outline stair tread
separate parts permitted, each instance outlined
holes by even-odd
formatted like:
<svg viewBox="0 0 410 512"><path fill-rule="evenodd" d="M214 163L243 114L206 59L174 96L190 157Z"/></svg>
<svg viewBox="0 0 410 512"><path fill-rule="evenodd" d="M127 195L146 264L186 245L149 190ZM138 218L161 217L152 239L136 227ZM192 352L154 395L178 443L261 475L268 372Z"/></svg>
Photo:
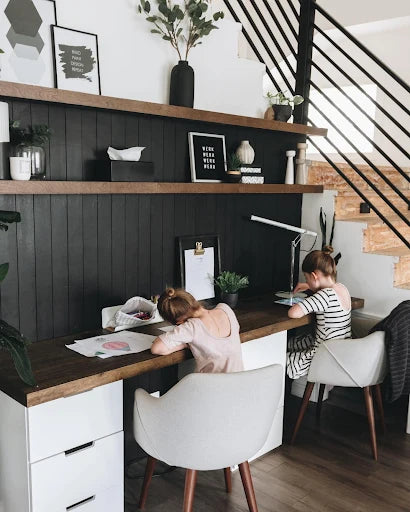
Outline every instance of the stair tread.
<svg viewBox="0 0 410 512"><path fill-rule="evenodd" d="M370 254L375 254L389 256L406 256L410 254L410 250L406 247L404 246L400 246L402 247L394 247L383 249L377 249L373 251L364 251L365 253Z"/></svg>
<svg viewBox="0 0 410 512"><path fill-rule="evenodd" d="M361 222L372 224L382 224L385 222L380 218L371 213L369 214L362 214L354 216L338 217L336 214L336 220L342 221ZM398 215L394 214L395 215L386 215L385 218L389 221L393 222L397 221L404 222ZM410 213L406 212L402 212L409 221L410 219Z"/></svg>
<svg viewBox="0 0 410 512"><path fill-rule="evenodd" d="M410 282L409 283L405 283L398 285L393 286L396 288L410 290Z"/></svg>

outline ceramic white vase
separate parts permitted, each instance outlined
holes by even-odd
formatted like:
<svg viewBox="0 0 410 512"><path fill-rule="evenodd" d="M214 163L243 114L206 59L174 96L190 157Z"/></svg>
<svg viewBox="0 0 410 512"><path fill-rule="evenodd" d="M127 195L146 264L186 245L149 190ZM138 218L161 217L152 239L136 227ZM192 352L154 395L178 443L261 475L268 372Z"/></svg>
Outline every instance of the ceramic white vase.
<svg viewBox="0 0 410 512"><path fill-rule="evenodd" d="M285 184L294 184L294 162L293 160L296 154L296 151L292 150L288 150L290 151L286 151L287 161L286 171L285 178Z"/></svg>
<svg viewBox="0 0 410 512"><path fill-rule="evenodd" d="M255 156L255 152L253 148L250 144L248 140L243 140L240 144L236 151L236 154L243 164L249 165L253 163L254 161Z"/></svg>

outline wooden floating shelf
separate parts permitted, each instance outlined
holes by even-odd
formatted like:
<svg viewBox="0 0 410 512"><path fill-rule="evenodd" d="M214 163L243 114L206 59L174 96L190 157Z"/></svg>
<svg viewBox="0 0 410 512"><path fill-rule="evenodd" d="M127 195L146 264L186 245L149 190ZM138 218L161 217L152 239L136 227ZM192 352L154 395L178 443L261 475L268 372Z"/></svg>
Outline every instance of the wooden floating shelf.
<svg viewBox="0 0 410 512"><path fill-rule="evenodd" d="M68 195L77 194L87 195L94 194L287 194L322 193L324 188L320 185L296 185L274 184L237 184L215 183L179 183L157 182L95 182L73 181L18 181L6 180L0 182L0 194L27 195L49 195L64 194Z"/></svg>
<svg viewBox="0 0 410 512"><path fill-rule="evenodd" d="M327 136L327 129L320 128L303 125L235 115L155 103L97 95L69 91L10 82L0 81L0 96L6 97L27 99L62 104L138 113L165 117L178 118L213 123L232 125L298 134Z"/></svg>

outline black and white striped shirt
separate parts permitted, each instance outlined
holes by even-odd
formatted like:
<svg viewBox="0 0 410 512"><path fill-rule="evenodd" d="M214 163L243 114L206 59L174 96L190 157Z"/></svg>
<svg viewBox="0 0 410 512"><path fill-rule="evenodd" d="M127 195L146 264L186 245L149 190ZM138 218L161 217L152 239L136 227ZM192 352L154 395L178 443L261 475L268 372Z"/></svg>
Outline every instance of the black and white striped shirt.
<svg viewBox="0 0 410 512"><path fill-rule="evenodd" d="M311 296L298 303L304 314L316 313L316 343L335 338L351 338L351 307L347 310L343 308L340 300L333 288L326 288L317 292Z"/></svg>

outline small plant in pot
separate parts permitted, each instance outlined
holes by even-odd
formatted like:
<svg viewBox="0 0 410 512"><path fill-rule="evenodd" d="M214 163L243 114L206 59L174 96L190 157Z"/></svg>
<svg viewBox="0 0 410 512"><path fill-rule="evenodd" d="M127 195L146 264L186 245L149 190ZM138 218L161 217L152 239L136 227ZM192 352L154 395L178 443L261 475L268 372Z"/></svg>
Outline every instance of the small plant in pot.
<svg viewBox="0 0 410 512"><path fill-rule="evenodd" d="M26 128L21 128L20 121L10 121L10 142L12 149L13 156L24 157L29 158L31 162L31 179L44 179L46 170L46 162L44 146L47 144L51 136L51 131L47 125L33 125Z"/></svg>
<svg viewBox="0 0 410 512"><path fill-rule="evenodd" d="M291 96L287 96L285 92L280 91L275 94L271 92L267 92L266 96L269 102L269 106L265 113L264 119L273 120L287 122L292 115L293 107L298 105L305 101L303 97L299 95Z"/></svg>
<svg viewBox="0 0 410 512"><path fill-rule="evenodd" d="M12 357L17 373L23 382L30 386L36 385L31 366L26 347L29 342L19 331L0 318L0 349L5 349L9 351ZM8 224L21 221L20 213L9 211L0 211L0 230L8 231ZM0 266L0 283L4 280L8 272L9 267L9 263L2 263Z"/></svg>
<svg viewBox="0 0 410 512"><path fill-rule="evenodd" d="M188 64L188 55L191 49L202 43L201 39L209 34L218 27L213 23L225 17L221 10L208 16L208 8L211 0L184 0L178 3L171 0L157 0L157 11L152 13L150 0L139 0L138 12L146 16L146 20L154 25L150 33L159 35L163 40L168 41L178 54L179 62L172 70L170 88L170 105L193 107L194 97L194 71Z"/></svg>
<svg viewBox="0 0 410 512"><path fill-rule="evenodd" d="M235 153L231 153L228 158L228 169L226 173L226 181L230 183L236 183L240 182L241 178L241 173L240 169L243 164L240 158Z"/></svg>
<svg viewBox="0 0 410 512"><path fill-rule="evenodd" d="M234 272L224 271L213 281L215 285L220 288L221 294L221 301L227 304L232 308L236 306L238 299L238 290L248 287L249 283L248 276L242 276Z"/></svg>

